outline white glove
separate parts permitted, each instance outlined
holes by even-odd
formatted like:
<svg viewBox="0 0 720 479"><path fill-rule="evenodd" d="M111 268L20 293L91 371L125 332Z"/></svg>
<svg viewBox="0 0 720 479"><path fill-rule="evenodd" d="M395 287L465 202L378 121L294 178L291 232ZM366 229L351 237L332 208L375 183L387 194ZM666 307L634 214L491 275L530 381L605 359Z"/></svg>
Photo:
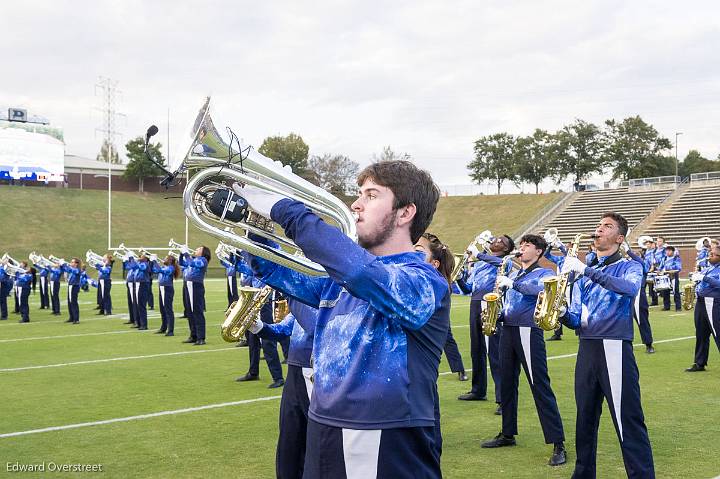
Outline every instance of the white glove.
<svg viewBox="0 0 720 479"><path fill-rule="evenodd" d="M558 240L557 240L551 245L554 247L560 250L563 245L562 241Z"/></svg>
<svg viewBox="0 0 720 479"><path fill-rule="evenodd" d="M476 258L477 256L480 252L475 244L472 244L468 250L467 250L472 258Z"/></svg>
<svg viewBox="0 0 720 479"><path fill-rule="evenodd" d="M254 334L257 334L264 326L264 324L260 319L256 318L253 323L249 328L250 332Z"/></svg>
<svg viewBox="0 0 720 479"><path fill-rule="evenodd" d="M241 187L238 183L234 183L232 187L234 192L246 199L251 209L263 217L270 218L270 213L274 205L281 200L286 198L285 196L267 191L263 189L248 185Z"/></svg>
<svg viewBox="0 0 720 479"><path fill-rule="evenodd" d="M575 257L566 257L561 270L561 274L566 274L572 272L583 275L586 268L586 264L582 262L582 261Z"/></svg>
<svg viewBox="0 0 720 479"><path fill-rule="evenodd" d="M695 273L693 273L691 277L691 281L695 282L699 282L703 281L705 274L697 272Z"/></svg>
<svg viewBox="0 0 720 479"><path fill-rule="evenodd" d="M508 277L506 276L500 276L502 277L498 278L497 283L500 288L506 288L510 289L514 286L514 281Z"/></svg>
<svg viewBox="0 0 720 479"><path fill-rule="evenodd" d="M151 254L149 258L151 261L156 262L158 261L158 256L155 254Z"/></svg>
<svg viewBox="0 0 720 479"><path fill-rule="evenodd" d="M181 249L181 254L190 254L190 250L187 246L183 245Z"/></svg>
<svg viewBox="0 0 720 479"><path fill-rule="evenodd" d="M563 305L559 308L558 312L558 316L560 317L565 316L565 315L567 312L567 307L564 305Z"/></svg>

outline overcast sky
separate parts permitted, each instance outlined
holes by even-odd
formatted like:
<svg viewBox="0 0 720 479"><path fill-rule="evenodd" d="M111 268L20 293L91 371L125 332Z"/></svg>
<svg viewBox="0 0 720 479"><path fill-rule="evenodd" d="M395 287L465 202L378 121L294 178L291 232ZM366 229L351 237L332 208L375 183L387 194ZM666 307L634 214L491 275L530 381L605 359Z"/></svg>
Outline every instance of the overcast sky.
<svg viewBox="0 0 720 479"><path fill-rule="evenodd" d="M215 124L231 126L238 136L257 147L267 135L299 133L310 147L310 154L343 154L363 165L387 144L396 152L407 152L441 184L470 184L466 167L472 156L473 141L481 136L504 131L517 135L529 134L536 127L553 131L578 118L598 123L639 114L673 142L678 131L680 157L693 147L714 160L720 152L720 2L713 1L680 3L667 1L540 2L476 1L311 2L181 1L50 1L5 2L2 9L0 106L22 107L65 129L66 152L95 158L101 143L102 114L94 110L102 103L94 88L100 76L116 79L122 92L117 109L127 117L118 119L119 145L143 133L152 122L160 127L159 140L167 143L169 108L171 153L188 132L205 95L213 95Z"/></svg>

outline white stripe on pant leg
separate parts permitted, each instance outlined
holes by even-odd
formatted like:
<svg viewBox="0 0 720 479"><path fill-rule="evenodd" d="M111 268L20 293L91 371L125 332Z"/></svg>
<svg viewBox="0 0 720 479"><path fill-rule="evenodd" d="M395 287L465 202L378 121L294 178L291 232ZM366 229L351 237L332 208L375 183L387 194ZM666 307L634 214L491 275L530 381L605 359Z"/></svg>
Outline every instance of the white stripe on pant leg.
<svg viewBox="0 0 720 479"><path fill-rule="evenodd" d="M49 284L50 295L54 294L53 293L53 284L52 280Z"/></svg>
<svg viewBox="0 0 720 479"><path fill-rule="evenodd" d="M132 305L133 304L135 304L134 292L135 291L134 284L134 283L126 283L127 286L130 293L130 297Z"/></svg>
<svg viewBox="0 0 720 479"><path fill-rule="evenodd" d="M164 297L165 299L165 286L160 286L160 301L161 307L164 307L165 302Z"/></svg>
<svg viewBox="0 0 720 479"><path fill-rule="evenodd" d="M141 286L141 284L140 282L136 282L135 284L134 282L135 290L135 303L138 304L139 304L139 290Z"/></svg>
<svg viewBox="0 0 720 479"><path fill-rule="evenodd" d="M489 354L489 338L491 338L483 333L485 343L486 347L486 354L490 355Z"/></svg>
<svg viewBox="0 0 720 479"><path fill-rule="evenodd" d="M100 285L101 301L104 296L105 279L100 279L99 282Z"/></svg>
<svg viewBox="0 0 720 479"><path fill-rule="evenodd" d="M193 285L192 281L187 281L186 283L187 285L190 308L191 314L193 311Z"/></svg>
<svg viewBox="0 0 720 479"><path fill-rule="evenodd" d="M313 368L309 368L303 367L302 370L302 374L305 382L307 394L308 396L308 400L310 400L312 396L313 385L312 378L314 372Z"/></svg>
<svg viewBox="0 0 720 479"><path fill-rule="evenodd" d="M42 293L45 294L46 290L46 277L40 276L40 284Z"/></svg>
<svg viewBox="0 0 720 479"><path fill-rule="evenodd" d="M530 379L530 383L534 384L533 378L532 365L531 352L530 341L531 327L518 327L521 341L521 345L525 358L528 368L528 372Z"/></svg>
<svg viewBox="0 0 720 479"><path fill-rule="evenodd" d="M713 318L713 314L714 298L710 297L705 297L705 304L708 320L710 324L711 330L714 337L717 337L717 333L714 326Z"/></svg>
<svg viewBox="0 0 720 479"><path fill-rule="evenodd" d="M634 306L635 316L635 320L639 328L640 322L640 294L643 294L641 289L639 294L635 296Z"/></svg>
<svg viewBox="0 0 720 479"><path fill-rule="evenodd" d="M623 431L621 413L622 381L622 365L623 361L622 340L603 339L603 344L608 374L616 420L621 443L623 440Z"/></svg>
<svg viewBox="0 0 720 479"><path fill-rule="evenodd" d="M347 479L363 479L376 478L378 462L380 441L382 430L355 430L342 428L343 442L343 452Z"/></svg>
<svg viewBox="0 0 720 479"><path fill-rule="evenodd" d="M234 292L232 286L232 277L228 276L227 277L228 283L228 287L231 294L231 296Z"/></svg>

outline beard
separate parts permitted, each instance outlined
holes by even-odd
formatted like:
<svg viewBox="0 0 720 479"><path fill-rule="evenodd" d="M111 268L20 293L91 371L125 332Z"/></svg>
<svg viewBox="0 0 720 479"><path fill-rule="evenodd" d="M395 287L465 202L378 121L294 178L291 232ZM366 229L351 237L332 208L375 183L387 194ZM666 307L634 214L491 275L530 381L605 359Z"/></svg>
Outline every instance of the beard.
<svg viewBox="0 0 720 479"><path fill-rule="evenodd" d="M396 210L393 210L381 219L374 232L358 237L358 241L359 245L368 250L383 244L393 233L395 229L395 220Z"/></svg>

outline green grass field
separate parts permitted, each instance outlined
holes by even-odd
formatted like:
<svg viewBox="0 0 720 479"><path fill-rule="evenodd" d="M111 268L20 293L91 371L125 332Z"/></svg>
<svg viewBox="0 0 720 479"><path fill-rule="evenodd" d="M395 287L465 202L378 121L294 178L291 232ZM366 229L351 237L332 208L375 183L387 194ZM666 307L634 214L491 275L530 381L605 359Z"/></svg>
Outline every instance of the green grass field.
<svg viewBox="0 0 720 479"><path fill-rule="evenodd" d="M208 344L204 347L180 344L187 335L187 322L177 319L176 337L152 334L159 324L158 312L150 312L150 331L140 332L125 325L125 287L117 283L112 290L116 316L108 318L93 315L95 292L81 293L81 324L63 324L64 318L38 310L38 295L31 296L31 324L18 324L16 314L0 324L0 475L7 474L6 463L103 464L103 477L193 477L274 477L274 456L280 391L265 388L271 381L265 365L261 364L261 382L237 383L233 379L247 370L248 350L223 343L218 334L226 302L224 281L207 281ZM713 418L720 375L717 351L712 347L709 372L690 374L682 372L692 361L694 347L692 313L660 313L655 306L650 313L658 353L649 356L637 347L644 407L655 458L657 477L710 478L720 474L716 459L718 430ZM442 461L445 477L569 478L574 455L574 404L573 385L574 357L564 357L577 351L577 339L568 333L563 341L548 343L549 369L565 426L570 464L553 469L545 465L551 448L543 443L541 431L527 383L521 378L518 446L499 450L480 449L481 440L494 436L500 429L500 417L493 415L493 402L462 403L455 398L469 389L469 383L459 382L443 360L439 382L444 442ZM598 478L625 477L620 452L608 411L605 407L600 429ZM452 315L454 333L469 369L468 298L454 297ZM81 424L91 425L7 437L10 433ZM93 473L45 474L23 474L22 477L87 477ZM157 413L216 405L216 407L162 415ZM176 294L176 311L182 308Z"/></svg>

